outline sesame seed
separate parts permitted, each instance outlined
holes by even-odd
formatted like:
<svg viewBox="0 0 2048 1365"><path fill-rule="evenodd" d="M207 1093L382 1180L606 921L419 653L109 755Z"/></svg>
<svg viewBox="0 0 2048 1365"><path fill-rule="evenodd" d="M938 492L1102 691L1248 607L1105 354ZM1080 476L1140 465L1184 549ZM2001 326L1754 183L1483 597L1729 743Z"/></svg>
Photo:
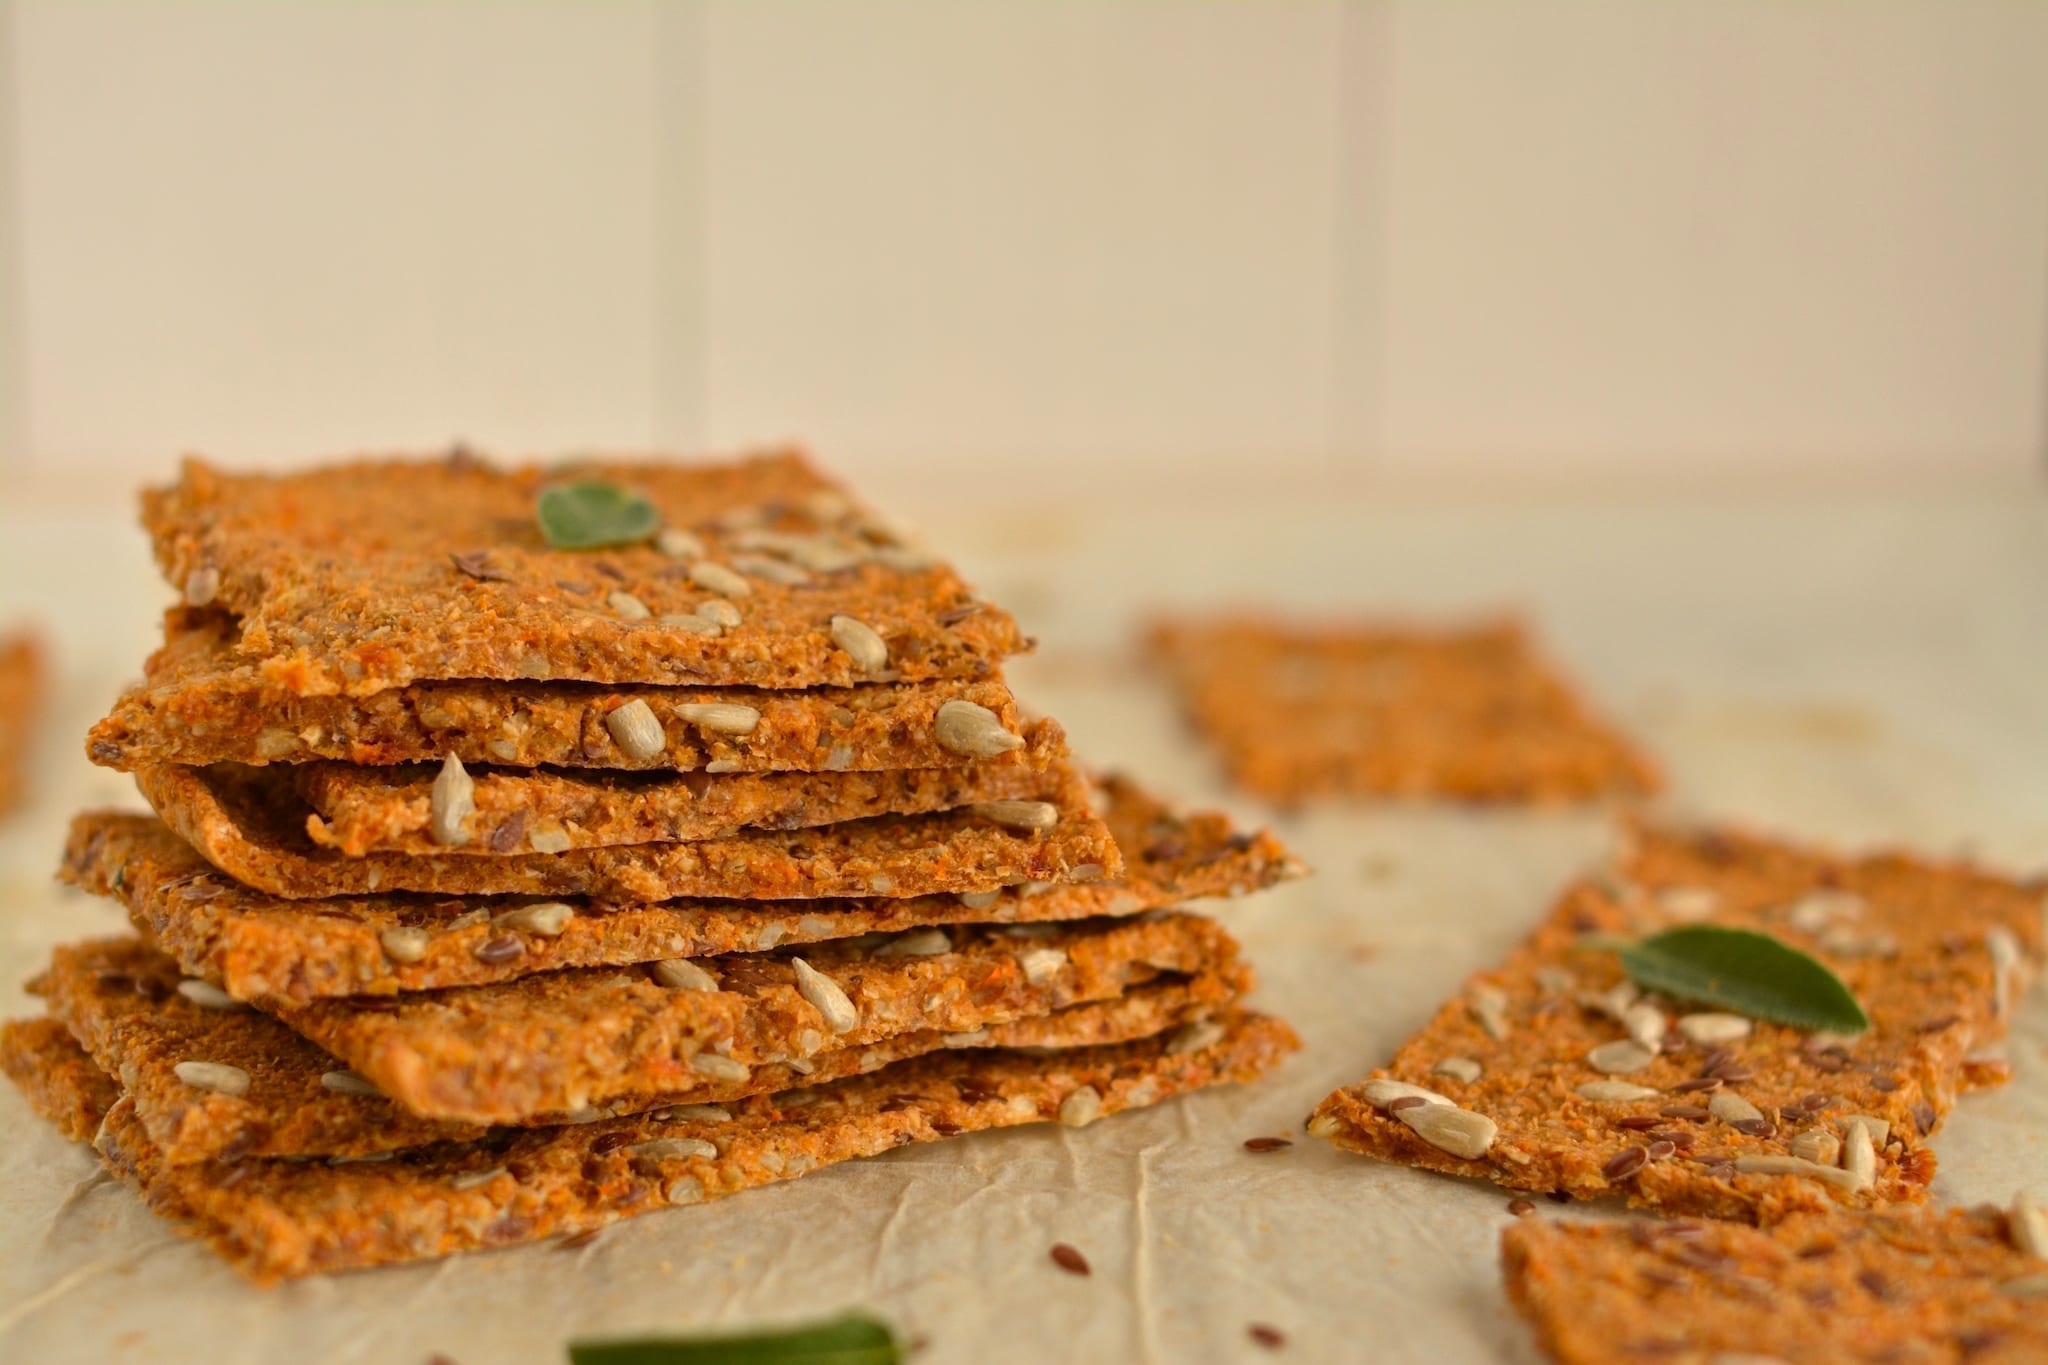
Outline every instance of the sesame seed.
<svg viewBox="0 0 2048 1365"><path fill-rule="evenodd" d="M531 933L543 937L558 937L575 915L573 907L561 902L541 902L516 909L496 916L492 923L495 928Z"/></svg>
<svg viewBox="0 0 2048 1365"><path fill-rule="evenodd" d="M1045 947L1032 949L1018 954L1017 961L1028 983L1035 987L1042 987L1055 980L1068 961L1067 953L1063 949Z"/></svg>
<svg viewBox="0 0 2048 1365"><path fill-rule="evenodd" d="M227 1010L243 1010L251 1007L236 999L212 983L194 978L188 978L180 982L177 988L179 994L191 1003L204 1009Z"/></svg>
<svg viewBox="0 0 2048 1365"><path fill-rule="evenodd" d="M691 581L705 590L734 598L744 598L751 594L751 586L744 577L732 569L715 561L704 559L691 563L688 570Z"/></svg>
<svg viewBox="0 0 2048 1365"><path fill-rule="evenodd" d="M859 619L839 613L830 619L830 634L836 645L847 653L864 672L873 673L883 670L888 665L889 653L886 643L874 629Z"/></svg>
<svg viewBox="0 0 2048 1365"><path fill-rule="evenodd" d="M430 834L434 843L447 847L458 847L470 843L470 836L463 823L474 810L474 783L457 757L452 753L447 756L432 786L430 798Z"/></svg>
<svg viewBox="0 0 2048 1365"><path fill-rule="evenodd" d="M1634 1040L1616 1040L1596 1046L1587 1053L1586 1060L1595 1069L1605 1074L1629 1074L1647 1068L1655 1059L1655 1053Z"/></svg>
<svg viewBox="0 0 2048 1365"><path fill-rule="evenodd" d="M355 1072L346 1070L324 1072L321 1078L322 1087L334 1093L354 1096L382 1098L382 1093L370 1082Z"/></svg>
<svg viewBox="0 0 2048 1365"><path fill-rule="evenodd" d="M1101 1093L1091 1086L1081 1086L1067 1095L1060 1104L1058 1117L1061 1124L1070 1127L1085 1127L1100 1117L1103 1103Z"/></svg>
<svg viewBox="0 0 2048 1365"><path fill-rule="evenodd" d="M1440 1059L1432 1069L1432 1074L1446 1075L1468 1084L1475 1082L1483 1075L1483 1065L1476 1060L1468 1057L1456 1056Z"/></svg>
<svg viewBox="0 0 2048 1365"><path fill-rule="evenodd" d="M681 704L674 709L679 719L716 733L746 735L755 729L760 719L760 713L755 707L726 703Z"/></svg>
<svg viewBox="0 0 2048 1365"><path fill-rule="evenodd" d="M734 1059L713 1052L701 1052L692 1057L689 1064L692 1071L711 1080L738 1083L747 1081L752 1073L748 1067Z"/></svg>
<svg viewBox="0 0 2048 1365"><path fill-rule="evenodd" d="M1069 1244L1057 1243L1050 1250L1050 1258L1061 1269L1078 1276L1089 1276L1091 1271L1088 1261L1080 1251Z"/></svg>
<svg viewBox="0 0 2048 1365"><path fill-rule="evenodd" d="M1422 1103L1395 1112L1395 1116L1425 1141L1441 1150L1465 1159L1476 1159L1491 1147L1497 1134L1497 1125L1485 1116L1446 1104Z"/></svg>
<svg viewBox="0 0 2048 1365"><path fill-rule="evenodd" d="M251 1078L245 1070L231 1065L204 1061L182 1061L175 1065L174 1072L178 1079L196 1088L237 1097L245 1095L250 1088Z"/></svg>
<svg viewBox="0 0 2048 1365"><path fill-rule="evenodd" d="M859 1021L858 1012L845 991L830 977L812 967L802 957L790 958L799 994L818 1011L834 1034L844 1034L856 1027Z"/></svg>
<svg viewBox="0 0 2048 1365"><path fill-rule="evenodd" d="M678 958L652 962L650 971L656 982L670 989L706 992L716 992L719 988L719 982L710 972L689 959Z"/></svg>
<svg viewBox="0 0 2048 1365"><path fill-rule="evenodd" d="M423 959L427 952L431 936L425 928L399 926L382 930L379 935L379 942L386 956L398 963L414 963Z"/></svg>
<svg viewBox="0 0 2048 1365"><path fill-rule="evenodd" d="M715 1158L719 1154L716 1145L704 1139L685 1137L664 1137L633 1144L622 1149L627 1155L654 1160L664 1160L694 1158Z"/></svg>
<svg viewBox="0 0 2048 1365"><path fill-rule="evenodd" d="M653 614L641 599L629 592L621 590L614 590L607 595L607 604L619 617L630 620L642 620L647 619Z"/></svg>
<svg viewBox="0 0 2048 1365"><path fill-rule="evenodd" d="M1007 828L1035 834L1049 831L1057 825L1059 816L1058 808L1047 801L1001 800L975 803L970 808L976 816Z"/></svg>
<svg viewBox="0 0 2048 1365"><path fill-rule="evenodd" d="M662 753L667 744L667 738L661 724L645 700L635 698L612 710L605 718L605 725L613 740L629 758L644 761ZM539 839L537 835L532 841L534 847L539 848Z"/></svg>
<svg viewBox="0 0 2048 1365"><path fill-rule="evenodd" d="M974 703L955 699L939 706L935 719L935 738L941 746L953 752L972 757L992 757L1024 747L1024 738L1007 730L993 711Z"/></svg>

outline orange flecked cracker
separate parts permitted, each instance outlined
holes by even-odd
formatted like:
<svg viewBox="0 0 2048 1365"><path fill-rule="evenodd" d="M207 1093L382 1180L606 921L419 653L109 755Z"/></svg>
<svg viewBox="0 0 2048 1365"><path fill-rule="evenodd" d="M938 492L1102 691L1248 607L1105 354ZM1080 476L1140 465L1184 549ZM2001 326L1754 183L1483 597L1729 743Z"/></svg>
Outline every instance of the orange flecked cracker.
<svg viewBox="0 0 2048 1365"><path fill-rule="evenodd" d="M1501 968L1480 973L1371 1079L1331 1094L1314 1113L1309 1130L1344 1148L1403 1164L1588 1199L1612 1196L1664 1211L1770 1222L1793 1212L1924 1198L1935 1160L1925 1143L1963 1088L1995 1079L2000 1069L1977 1051L2003 1037L2013 1006L2043 961L2042 886L1894 853L1848 858L1727 831L1642 831L1615 872L1572 885L1533 936ZM1859 999L1873 1026L1855 1037L1810 1033L1677 1001L1638 997L1611 951L1587 946L1589 935L1639 936L1694 921L1767 932L1827 963Z"/></svg>
<svg viewBox="0 0 2048 1365"><path fill-rule="evenodd" d="M1150 652L1172 680L1193 726L1219 750L1232 782L1283 804L1337 796L1436 798L1475 802L1553 803L1652 793L1660 779L1651 761L1591 711L1536 649L1526 630L1512 621L1444 631L1369 625L1293 629L1243 617L1159 622L1149 632Z"/></svg>
<svg viewBox="0 0 2048 1365"><path fill-rule="evenodd" d="M144 493L143 518L164 575L192 607L218 607L240 622L235 651L275 686L298 695L368 694L426 679L554 680L785 688L993 675L1001 659L1028 646L1010 616L978 600L954 571L907 544L793 452L720 462L618 461L500 468L479 459L360 459L287 474L232 474L188 458L176 484ZM551 547L535 517L543 488L592 481L644 496L657 508L666 536L592 550ZM859 659L837 617L863 624L882 654Z"/></svg>
<svg viewBox="0 0 2048 1365"><path fill-rule="evenodd" d="M1941 1212L1894 1210L1865 1215L1802 1214L1765 1231L1737 1224L1692 1221L1568 1223L1526 1218L1503 1231L1502 1258L1507 1294L1549 1357L1563 1365L1669 1365L1673 1362L1968 1362L2020 1365L2048 1359L2048 1214L2023 1194L2009 1210L1987 1207Z"/></svg>
<svg viewBox="0 0 2048 1365"><path fill-rule="evenodd" d="M34 636L22 634L0 640L0 817L9 814L22 803L27 787L27 774L45 687L45 661L42 647Z"/></svg>

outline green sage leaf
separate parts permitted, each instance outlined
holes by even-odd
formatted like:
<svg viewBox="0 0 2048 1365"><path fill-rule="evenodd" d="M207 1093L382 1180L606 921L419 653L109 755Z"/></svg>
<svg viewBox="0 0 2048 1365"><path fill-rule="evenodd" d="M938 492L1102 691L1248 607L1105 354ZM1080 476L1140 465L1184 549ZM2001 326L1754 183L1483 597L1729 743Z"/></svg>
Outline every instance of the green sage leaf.
<svg viewBox="0 0 2048 1365"><path fill-rule="evenodd" d="M903 1355L891 1328L871 1316L855 1313L821 1323L798 1328L690 1338L649 1338L602 1342L573 1343L568 1347L571 1365L898 1365Z"/></svg>
<svg viewBox="0 0 2048 1365"><path fill-rule="evenodd" d="M1638 987L1684 1000L1710 1004L1746 1016L1809 1030L1858 1033L1870 1027L1867 1015L1845 984L1820 961L1764 933L1695 924L1673 929L1618 949L1624 968Z"/></svg>
<svg viewBox="0 0 2048 1365"><path fill-rule="evenodd" d="M605 482L587 481L549 486L540 492L535 515L545 538L554 548L578 550L637 543L649 539L660 529L662 521L659 511L644 495Z"/></svg>

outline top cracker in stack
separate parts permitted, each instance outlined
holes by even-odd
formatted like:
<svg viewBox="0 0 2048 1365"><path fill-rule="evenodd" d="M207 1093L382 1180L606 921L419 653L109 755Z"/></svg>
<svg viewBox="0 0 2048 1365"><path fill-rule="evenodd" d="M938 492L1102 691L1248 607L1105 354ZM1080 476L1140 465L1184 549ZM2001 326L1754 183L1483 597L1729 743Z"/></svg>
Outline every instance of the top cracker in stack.
<svg viewBox="0 0 2048 1365"><path fill-rule="evenodd" d="M1054 721L1023 721L999 667L1027 642L1013 621L789 454L712 466L602 465L501 471L475 460L362 462L284 477L228 476L196 463L144 505L160 565L183 596L146 677L90 735L94 760L131 771L160 819L96 812L75 821L64 877L124 903L142 937L64 947L32 985L53 1017L7 1026L0 1062L60 1126L95 1130L102 1156L156 1205L258 1278L387 1263L573 1232L664 1204L694 1202L912 1141L1055 1117L1070 1125L1267 1069L1295 1044L1286 1027L1240 1007L1251 974L1219 925L1172 909L1187 897L1242 893L1299 871L1278 843L1079 772ZM637 508L615 543L566 549L563 524L535 519L547 488L577 482Z"/></svg>

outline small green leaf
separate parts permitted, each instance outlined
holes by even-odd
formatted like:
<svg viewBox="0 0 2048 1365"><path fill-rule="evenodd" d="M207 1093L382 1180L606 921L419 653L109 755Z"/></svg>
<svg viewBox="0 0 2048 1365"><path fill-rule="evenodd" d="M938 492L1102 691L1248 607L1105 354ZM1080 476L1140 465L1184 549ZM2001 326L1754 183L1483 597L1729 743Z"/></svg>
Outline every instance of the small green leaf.
<svg viewBox="0 0 2048 1365"><path fill-rule="evenodd" d="M644 495L603 482L586 481L546 487L539 495L535 516L545 537L554 548L578 550L643 542L655 534L662 524L661 514Z"/></svg>
<svg viewBox="0 0 2048 1365"><path fill-rule="evenodd" d="M729 1335L686 1338L651 1338L605 1342L572 1343L568 1348L571 1365L898 1365L902 1352L890 1328L872 1317L856 1313L806 1327Z"/></svg>
<svg viewBox="0 0 2048 1365"><path fill-rule="evenodd" d="M1764 933L1696 924L1669 930L1618 950L1627 973L1639 987L1681 999L1711 1004L1743 1015L1809 1030L1858 1033L1870 1027L1866 1014L1844 983L1822 963Z"/></svg>

